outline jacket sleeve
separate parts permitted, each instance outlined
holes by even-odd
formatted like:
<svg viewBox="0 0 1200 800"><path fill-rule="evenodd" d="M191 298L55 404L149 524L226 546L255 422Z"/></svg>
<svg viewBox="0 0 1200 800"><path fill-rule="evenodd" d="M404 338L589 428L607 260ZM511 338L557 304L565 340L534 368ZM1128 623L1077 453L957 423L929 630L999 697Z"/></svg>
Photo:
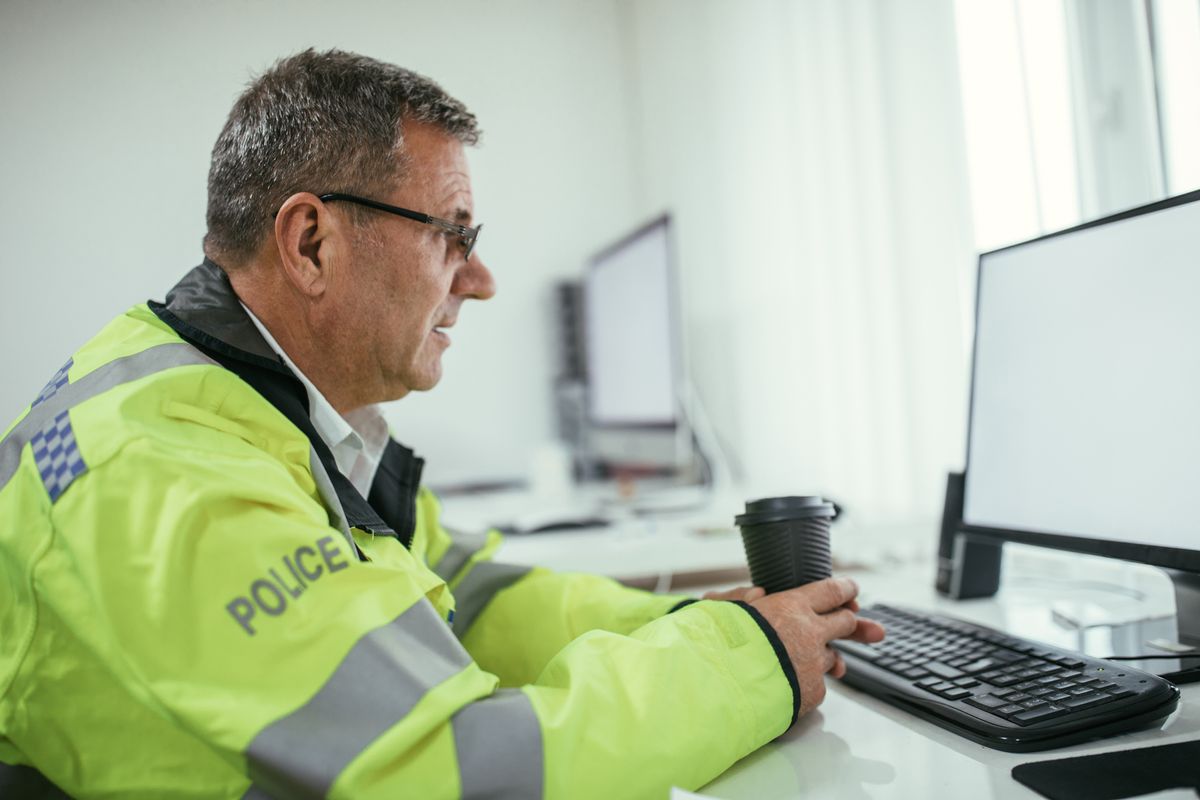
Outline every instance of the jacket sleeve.
<svg viewBox="0 0 1200 800"><path fill-rule="evenodd" d="M561 649L589 630L629 634L690 600L683 595L660 595L624 586L609 578L492 562L492 557L503 542L500 533L494 530L478 533L455 530L440 523L440 505L432 493L423 488L418 498L416 549L427 548L424 554L433 569L448 583L457 601L453 628L477 663L498 676L503 686L519 686L533 681Z"/></svg>
<svg viewBox="0 0 1200 800"><path fill-rule="evenodd" d="M230 796L292 798L498 797L513 798L664 797L670 784L696 788L789 726L797 699L770 632L752 611L731 603L701 602L623 633L596 629L577 637L551 657L534 682L506 689L465 650L437 609L443 584L414 557L408 566L358 562L352 544L330 524L306 470L268 457L251 445L198 448L199 433L185 442L134 441L106 465L96 463L54 507L65 518L107 520L93 538L78 537L60 565L75 585L53 593L62 613L79 614L79 636L89 641L128 696L84 702L83 729L106 717L144 723L148 748L159 734L198 758L228 765ZM47 745L33 736L17 745L44 755ZM71 787L71 769L50 777Z"/></svg>

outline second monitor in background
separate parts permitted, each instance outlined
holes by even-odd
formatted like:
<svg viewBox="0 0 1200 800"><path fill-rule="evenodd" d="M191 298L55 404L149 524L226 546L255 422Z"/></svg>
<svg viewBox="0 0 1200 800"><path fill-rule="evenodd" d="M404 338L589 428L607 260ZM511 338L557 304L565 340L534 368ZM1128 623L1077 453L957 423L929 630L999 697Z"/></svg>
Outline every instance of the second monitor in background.
<svg viewBox="0 0 1200 800"><path fill-rule="evenodd" d="M679 478L689 471L694 461L694 448L682 401L684 381L675 262L670 215L662 215L594 255L588 262L582 289L582 310L586 397L584 456L603 475Z"/></svg>

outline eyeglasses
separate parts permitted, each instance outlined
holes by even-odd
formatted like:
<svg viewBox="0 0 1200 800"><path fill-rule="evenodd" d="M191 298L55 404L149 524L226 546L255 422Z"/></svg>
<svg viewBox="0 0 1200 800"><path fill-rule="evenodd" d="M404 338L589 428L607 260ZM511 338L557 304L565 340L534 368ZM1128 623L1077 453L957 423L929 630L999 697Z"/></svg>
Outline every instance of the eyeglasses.
<svg viewBox="0 0 1200 800"><path fill-rule="evenodd" d="M482 224L473 227L469 227L423 213L344 193L329 193L318 196L322 202L337 201L346 201L441 228L459 237L459 244L463 251L465 259L469 260L476 243Z"/></svg>

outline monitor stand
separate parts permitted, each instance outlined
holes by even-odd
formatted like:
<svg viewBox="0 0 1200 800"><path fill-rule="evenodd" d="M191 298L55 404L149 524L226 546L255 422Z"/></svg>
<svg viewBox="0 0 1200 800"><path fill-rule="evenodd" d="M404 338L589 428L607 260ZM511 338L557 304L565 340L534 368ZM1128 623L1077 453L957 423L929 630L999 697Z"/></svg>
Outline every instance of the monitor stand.
<svg viewBox="0 0 1200 800"><path fill-rule="evenodd" d="M1200 670L1200 657L1174 658L1169 656L1200 652L1200 574L1164 568L1173 585L1175 598L1175 614L1155 613L1136 606L1121 608L1120 604L1056 602L1052 611L1055 623L1076 633L1076 650L1095 657L1153 655L1159 658L1117 662L1143 671L1184 681L1181 674L1193 669ZM1200 680L1199 671L1191 680Z"/></svg>
<svg viewBox="0 0 1200 800"><path fill-rule="evenodd" d="M1192 651L1200 650L1200 574L1174 569L1163 569L1172 580L1176 603L1176 633L1173 644Z"/></svg>

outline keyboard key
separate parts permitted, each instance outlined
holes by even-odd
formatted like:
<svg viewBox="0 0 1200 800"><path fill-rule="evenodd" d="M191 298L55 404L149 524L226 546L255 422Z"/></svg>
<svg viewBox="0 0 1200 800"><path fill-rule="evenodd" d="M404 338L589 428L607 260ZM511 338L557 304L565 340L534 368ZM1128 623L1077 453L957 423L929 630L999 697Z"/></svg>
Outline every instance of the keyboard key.
<svg viewBox="0 0 1200 800"><path fill-rule="evenodd" d="M1110 702L1116 698L1105 693L1097 692L1098 693L1074 697L1068 700L1063 701L1062 705L1071 709L1084 709Z"/></svg>
<svg viewBox="0 0 1200 800"><path fill-rule="evenodd" d="M1099 681L1092 683L1090 683L1091 687L1098 690L1109 690L1119 688L1117 684L1110 682Z"/></svg>
<svg viewBox="0 0 1200 800"><path fill-rule="evenodd" d="M1080 685L1076 682L1071 680L1064 680L1052 684L1053 688L1063 691L1067 691L1078 687Z"/></svg>
<svg viewBox="0 0 1200 800"><path fill-rule="evenodd" d="M936 693L941 693L956 688L952 683L944 681L927 687L922 687Z"/></svg>
<svg viewBox="0 0 1200 800"><path fill-rule="evenodd" d="M1046 696L1047 701L1058 703L1057 702L1068 699L1073 696L1062 692L1057 692Z"/></svg>
<svg viewBox="0 0 1200 800"><path fill-rule="evenodd" d="M1028 709L1038 708L1044 705L1047 705L1047 702L1038 698L1032 698L1028 700L1020 702L1019 704Z"/></svg>
<svg viewBox="0 0 1200 800"><path fill-rule="evenodd" d="M969 704L985 710L993 710L1008 705L1008 701L1000 697L992 695L979 695L964 701Z"/></svg>
<svg viewBox="0 0 1200 800"><path fill-rule="evenodd" d="M1067 693L1075 696L1086 696L1092 694L1093 690L1091 687L1083 686L1078 686L1067 691L1069 692Z"/></svg>
<svg viewBox="0 0 1200 800"><path fill-rule="evenodd" d="M1123 688L1113 689L1106 692L1114 698L1120 698L1132 696L1136 694L1134 691Z"/></svg>
<svg viewBox="0 0 1200 800"><path fill-rule="evenodd" d="M975 674L991 670L1002 663L991 657L983 657L965 664L959 667L963 672L970 674Z"/></svg>
<svg viewBox="0 0 1200 800"><path fill-rule="evenodd" d="M971 688L980 685L981 682L969 677L954 680L953 683L957 686L967 688Z"/></svg>
<svg viewBox="0 0 1200 800"><path fill-rule="evenodd" d="M1030 724L1060 716L1067 713L1068 709L1058 706L1048 704L1038 708L1026 710L1018 713L1012 714L1010 718L1020 724Z"/></svg>
<svg viewBox="0 0 1200 800"><path fill-rule="evenodd" d="M1070 657L1059 657L1051 659L1055 662L1064 667L1071 669L1078 669L1084 667L1084 662L1076 658Z"/></svg>
<svg viewBox="0 0 1200 800"><path fill-rule="evenodd" d="M923 665L929 672L942 677L948 680L959 678L964 676L963 672L942 662L932 661Z"/></svg>
<svg viewBox="0 0 1200 800"><path fill-rule="evenodd" d="M957 700L971 696L970 690L964 688L956 687L953 689L941 692L941 696L951 700Z"/></svg>
<svg viewBox="0 0 1200 800"><path fill-rule="evenodd" d="M919 666L915 666L900 671L899 674L908 679L913 680L924 678L925 676L929 675L928 671Z"/></svg>
<svg viewBox="0 0 1200 800"><path fill-rule="evenodd" d="M1058 677L1053 675L1047 675L1036 679L1036 683L1043 686L1046 686L1058 683L1059 681Z"/></svg>
<svg viewBox="0 0 1200 800"><path fill-rule="evenodd" d="M1003 716L1008 716L1028 710L1018 704L1009 704L995 709L993 713Z"/></svg>
<svg viewBox="0 0 1200 800"><path fill-rule="evenodd" d="M1021 679L1010 675L1003 675L989 681L988 682L1000 687L1006 687L1021 682Z"/></svg>
<svg viewBox="0 0 1200 800"><path fill-rule="evenodd" d="M1052 694L1058 694L1058 692L1051 688L1040 688L1030 692L1033 696L1045 699ZM1064 695L1064 697L1068 697L1070 695Z"/></svg>
<svg viewBox="0 0 1200 800"><path fill-rule="evenodd" d="M941 678L936 676L931 676L916 681L915 685L922 688L926 688L943 682Z"/></svg>
<svg viewBox="0 0 1200 800"><path fill-rule="evenodd" d="M995 660L1002 663L1011 663L1024 660L1023 656L1011 650L997 650L990 656Z"/></svg>
<svg viewBox="0 0 1200 800"><path fill-rule="evenodd" d="M861 659L868 661L874 661L880 657L880 652L873 646L857 642L843 640L839 640L838 645L840 649Z"/></svg>

